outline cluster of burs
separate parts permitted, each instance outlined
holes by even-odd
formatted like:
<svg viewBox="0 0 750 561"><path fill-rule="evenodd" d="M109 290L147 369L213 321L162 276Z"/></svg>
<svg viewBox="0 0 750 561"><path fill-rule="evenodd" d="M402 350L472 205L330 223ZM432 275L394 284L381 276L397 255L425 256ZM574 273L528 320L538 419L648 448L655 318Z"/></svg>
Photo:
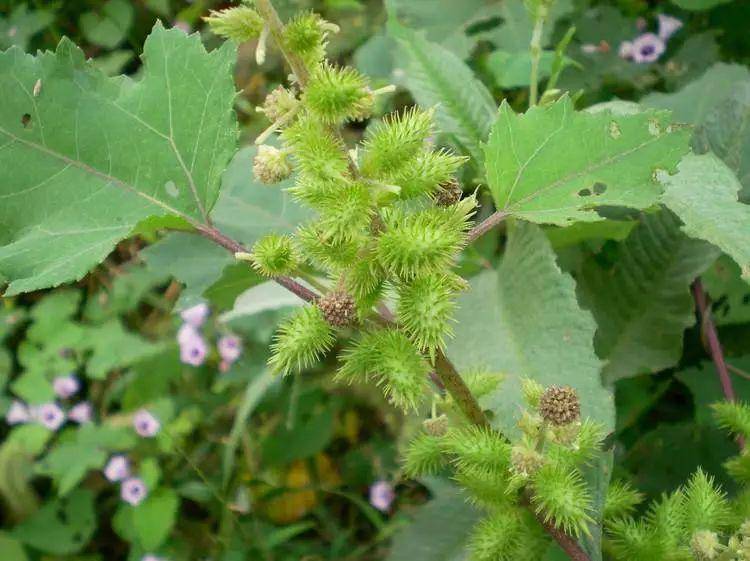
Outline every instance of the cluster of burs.
<svg viewBox="0 0 750 561"><path fill-rule="evenodd" d="M312 13L302 13L283 26L277 37L294 71L289 88L279 87L270 93L260 109L272 123L267 132L280 132L279 147L261 143L254 161L254 176L263 183L277 183L294 174L294 185L287 191L300 203L314 211L315 218L289 235L269 234L254 245L250 258L259 273L271 277L286 275L308 279L322 270L328 279L317 284L323 295L298 311L280 326L273 344L271 366L285 373L310 367L332 348L338 336L350 340L340 355L339 378L351 381L372 379L380 385L390 402L409 410L427 396L429 365L450 334L456 295L466 284L452 269L466 241L476 204L474 196L464 197L455 175L466 159L433 145L433 112L414 108L385 118L370 126L363 142L351 150L342 140L341 127L347 122L369 118L380 91L371 89L366 78L352 68L334 66L325 59L326 35L336 27ZM213 13L208 20L215 32L240 41L262 34L264 22L252 7L243 6ZM383 306L386 296L398 303L395 318Z"/></svg>

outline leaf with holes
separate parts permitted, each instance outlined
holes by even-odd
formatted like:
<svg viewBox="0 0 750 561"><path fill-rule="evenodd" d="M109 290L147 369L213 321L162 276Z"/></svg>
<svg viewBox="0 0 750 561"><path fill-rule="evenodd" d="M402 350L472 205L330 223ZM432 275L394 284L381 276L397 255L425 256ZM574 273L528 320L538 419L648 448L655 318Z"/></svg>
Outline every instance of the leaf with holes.
<svg viewBox="0 0 750 561"><path fill-rule="evenodd" d="M688 237L680 231L678 219L668 211L656 214L644 216L641 222L620 246L616 265L611 268L603 268L593 256L585 263L579 276L579 289L597 321L598 328L595 341L598 355L607 361L602 373L606 382L612 383L620 379L644 373L653 373L676 364L681 356L684 330L695 323L694 306L689 284L710 266L719 254L718 250L709 244Z"/></svg>
<svg viewBox="0 0 750 561"><path fill-rule="evenodd" d="M158 22L145 44L143 78L137 82L125 77L108 78L87 61L82 51L64 38L55 51L29 56L16 47L0 55L0 191L0 273L11 281L7 294L29 291L77 279L100 261L143 220L155 216L175 216L194 225L204 222L218 195L220 176L236 147L237 129L233 108L235 92L232 75L235 52L230 43L211 53L206 52L197 35L188 36L178 29L165 30Z"/></svg>
<svg viewBox="0 0 750 561"><path fill-rule="evenodd" d="M517 114L504 101L485 148L487 176L497 207L512 215L534 222L564 225L577 221L595 221L603 218L595 209L604 206L620 206L645 209L658 201L663 188L656 178L658 170L673 172L682 155L688 151L689 129L670 124L668 111L648 111L625 115L604 110L593 113L576 112L570 99L566 96L547 107L533 107L525 114Z"/></svg>
<svg viewBox="0 0 750 561"><path fill-rule="evenodd" d="M750 206L739 202L737 197L741 186L735 174L719 158L712 154L700 155L690 155L684 158L679 166L679 172L673 176L667 176L663 179L666 185L663 201L665 205L678 215L684 224L683 229L687 235L713 243L730 256L740 266L742 277L750 283Z"/></svg>

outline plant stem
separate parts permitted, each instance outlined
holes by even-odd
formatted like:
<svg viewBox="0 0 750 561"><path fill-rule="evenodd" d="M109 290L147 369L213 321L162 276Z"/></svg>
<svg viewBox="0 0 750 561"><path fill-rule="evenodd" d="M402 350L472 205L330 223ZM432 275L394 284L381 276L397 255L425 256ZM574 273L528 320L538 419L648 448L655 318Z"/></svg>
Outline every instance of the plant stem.
<svg viewBox="0 0 750 561"><path fill-rule="evenodd" d="M531 66L530 80L529 107L536 106L538 99L538 71L542 50L541 42L543 29L547 14L548 8L544 2L540 2L535 11L535 17L533 30L530 44Z"/></svg>
<svg viewBox="0 0 750 561"><path fill-rule="evenodd" d="M308 81L309 75L308 69L302 60L296 55L287 51L284 46L283 35L284 26L270 0L255 0L255 7L258 12L265 21L269 29L270 33L290 67L300 87L304 87Z"/></svg>
<svg viewBox="0 0 750 561"><path fill-rule="evenodd" d="M499 224L508 216L506 212L502 211L496 211L480 223L470 230L467 236L467 244L472 242L486 233Z"/></svg>
<svg viewBox="0 0 750 561"><path fill-rule="evenodd" d="M724 396L728 401L732 402L736 401L736 396L716 328L711 316L706 297L700 278L697 278L692 285L692 290L701 321L701 333L705 334L709 349L708 349L716 368ZM740 437L737 440L741 450L745 445L744 438Z"/></svg>
<svg viewBox="0 0 750 561"><path fill-rule="evenodd" d="M201 224L196 224L196 229L200 234L228 250L233 254L242 253L246 253L246 248L240 243L230 238L212 226ZM309 303L319 297L316 293L289 277L285 276L278 276L273 278L273 280L301 298Z"/></svg>
<svg viewBox="0 0 750 561"><path fill-rule="evenodd" d="M437 350L435 365L435 374L447 391L470 422L475 425L480 426L489 426L489 422L484 412L476 399L454 366L441 350Z"/></svg>

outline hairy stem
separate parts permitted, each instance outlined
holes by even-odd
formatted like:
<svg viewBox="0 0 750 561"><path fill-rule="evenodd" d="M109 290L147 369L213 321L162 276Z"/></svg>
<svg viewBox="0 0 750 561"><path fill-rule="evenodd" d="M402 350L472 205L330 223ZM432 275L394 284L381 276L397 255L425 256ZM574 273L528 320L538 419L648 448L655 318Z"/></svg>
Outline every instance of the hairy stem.
<svg viewBox="0 0 750 561"><path fill-rule="evenodd" d="M270 0L255 0L255 7L258 12L265 21L269 29L270 33L287 62L296 78L297 83L303 88L306 84L309 76L309 72L304 63L299 57L294 54L287 51L284 46L283 35L284 26Z"/></svg>
<svg viewBox="0 0 750 561"><path fill-rule="evenodd" d="M542 50L541 41L544 24L547 16L547 7L541 2L535 11L534 18L534 25L530 45L531 65L529 99L529 107L536 106L538 99L538 71Z"/></svg>
<svg viewBox="0 0 750 561"><path fill-rule="evenodd" d="M477 239L502 222L508 215L505 211L496 211L480 223L470 230L467 236L467 243L470 243Z"/></svg>
<svg viewBox="0 0 750 561"><path fill-rule="evenodd" d="M246 248L240 243L227 236L215 228L207 225L200 224L195 227L201 235L209 239L228 250L233 254L246 253ZM316 293L289 277L285 276L276 276L273 280L307 302L314 301L318 296Z"/></svg>
<svg viewBox="0 0 750 561"><path fill-rule="evenodd" d="M461 410L470 422L478 426L488 426L489 422L484 412L476 399L454 366L441 350L437 351L435 363L435 374L445 389L451 396Z"/></svg>
<svg viewBox="0 0 750 561"><path fill-rule="evenodd" d="M692 286L693 295L699 312L699 316L701 320L701 335L705 334L709 352L715 365L725 398L731 402L736 401L736 395L733 386L728 367L726 363L716 327L711 317L710 310L708 306L707 298L699 277L694 282ZM744 449L745 443L744 438L739 437L737 441L741 449Z"/></svg>

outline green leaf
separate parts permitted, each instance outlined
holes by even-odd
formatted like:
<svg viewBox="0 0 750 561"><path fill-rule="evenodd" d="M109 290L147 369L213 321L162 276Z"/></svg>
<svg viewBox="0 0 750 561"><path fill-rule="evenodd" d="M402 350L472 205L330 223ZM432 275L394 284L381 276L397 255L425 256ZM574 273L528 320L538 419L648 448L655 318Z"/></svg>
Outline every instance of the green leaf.
<svg viewBox="0 0 750 561"><path fill-rule="evenodd" d="M731 2L733 0L672 0L672 2L683 9L697 11L702 10L707 10L719 5Z"/></svg>
<svg viewBox="0 0 750 561"><path fill-rule="evenodd" d="M746 203L750 203L750 79L735 84L733 93L710 111L696 131L694 139L694 147L696 152L703 153L711 151L721 158L737 175L743 186L739 199Z"/></svg>
<svg viewBox="0 0 750 561"><path fill-rule="evenodd" d="M228 322L238 318L250 316L264 312L277 310L290 307L296 307L304 304L303 300L290 292L273 281L267 281L247 290L238 296L232 309L221 316L221 321Z"/></svg>
<svg viewBox="0 0 750 561"><path fill-rule="evenodd" d="M391 551L386 561L459 561L465 559L465 545L470 532L479 518L479 512L467 502L465 496L453 485L441 482L432 500L418 508L412 522L395 535Z"/></svg>
<svg viewBox="0 0 750 561"><path fill-rule="evenodd" d="M119 319L114 319L102 324L86 329L86 347L91 353L86 365L86 372L89 377L95 379L104 379L109 372L117 368L125 368L147 357L154 355L163 349L163 345L158 343L151 343L139 335L125 330Z"/></svg>
<svg viewBox="0 0 750 561"><path fill-rule="evenodd" d="M739 266L731 259L723 254L708 271L702 275L703 284L710 297L712 308L712 318L718 326L750 323L750 286L742 280Z"/></svg>
<svg viewBox="0 0 750 561"><path fill-rule="evenodd" d="M517 114L504 101L485 149L488 181L498 209L533 222L566 225L575 221L594 221L602 219L595 208L606 205L645 208L657 202L662 189L655 177L656 170L673 171L681 156L688 150L689 129L669 125L667 112L647 112L625 115L604 111L594 113L576 112L570 99L566 96L547 107L534 107L524 114Z"/></svg>
<svg viewBox="0 0 750 561"><path fill-rule="evenodd" d="M641 103L646 106L661 109L670 109L675 121L696 124L700 124L712 109L731 96L735 89L737 84L750 79L750 71L744 66L722 63L718 63L711 67L698 79L692 82L677 92L668 94L656 92L642 98Z"/></svg>
<svg viewBox="0 0 750 561"><path fill-rule="evenodd" d="M731 257L740 266L742 277L750 282L750 206L738 202L737 194L741 186L735 175L719 158L712 154L700 155L688 155L680 163L677 175L663 177L665 188L663 203L675 213L684 223L683 229L688 236L705 240L717 246Z"/></svg>
<svg viewBox="0 0 750 561"><path fill-rule="evenodd" d="M428 2L415 2L411 0L386 0L385 4L389 16L397 20L405 26L414 29L424 30L426 40L439 44L459 58L467 58L479 40L479 34L467 35L468 28L481 21L496 16L495 6L488 6L484 0L464 0L460 2L451 2L442 4L439 9L435 9L435 5Z"/></svg>
<svg viewBox="0 0 750 561"><path fill-rule="evenodd" d="M562 272L555 261L555 256L544 234L536 225L520 222L513 227L503 261L496 270L484 272L471 280L471 289L460 298L455 339L448 344L448 354L461 371L484 367L492 372L502 372L507 376L494 393L487 397L484 405L495 413L494 423L507 434L519 434L515 423L519 417L522 400L520 378L532 378L544 385L570 385L577 389L581 399L583 416L601 423L609 430L614 426L614 405L611 392L603 387L600 378L601 364L594 351L593 341L596 325L590 313L580 308L576 299L574 282L570 275Z"/></svg>
<svg viewBox="0 0 750 561"><path fill-rule="evenodd" d="M185 309L202 301L202 293L219 279L225 267L235 261L231 253L209 240L190 233L171 233L142 251L141 255L149 268L154 273L171 275L185 286L177 305L177 309Z"/></svg>
<svg viewBox="0 0 750 561"><path fill-rule="evenodd" d="M96 10L83 13L80 18L79 23L82 33L87 40L97 45L109 48L114 48L125 39L133 22L134 12L132 4L126 0L109 0Z"/></svg>
<svg viewBox="0 0 750 561"><path fill-rule="evenodd" d="M285 190L293 184L292 179L270 186L255 181L252 170L253 160L257 151L256 147L246 147L238 152L223 175L221 193L211 217L215 225L223 232L249 247L267 233L291 233L311 216L310 211L297 204Z"/></svg>
<svg viewBox="0 0 750 561"><path fill-rule="evenodd" d="M203 221L218 195L219 176L235 148L237 129L233 108L235 93L233 78L234 49L229 43L208 54L196 34L189 37L177 29L166 30L158 22L145 43L143 78L136 82L124 77L106 78L68 39L62 39L55 52L44 52L33 58L14 48L0 55L0 147L0 166L7 176L0 187L0 244L0 272L11 280L7 295L52 286L78 278L105 257L139 222L151 216L176 215L194 224ZM36 97L33 93L38 82L41 86Z"/></svg>
<svg viewBox="0 0 750 561"><path fill-rule="evenodd" d="M29 10L27 3L19 3L10 14L8 18L0 18L0 49L6 49L15 45L23 50L27 50L30 41L32 37L49 26L55 20L55 13L49 9Z"/></svg>
<svg viewBox="0 0 750 561"><path fill-rule="evenodd" d="M22 544L21 543L4 532L0 532L0 558L4 561L28 561L28 557Z"/></svg>
<svg viewBox="0 0 750 561"><path fill-rule="evenodd" d="M168 489L159 489L152 493L140 504L133 510L133 521L136 537L140 545L147 551L157 550L168 537L175 523L180 500L175 491Z"/></svg>
<svg viewBox="0 0 750 561"><path fill-rule="evenodd" d="M82 480L90 470L101 469L112 451L129 449L135 445L136 439L133 432L128 428L86 424L77 429L71 437L69 432L65 434L66 439L58 443L37 465L37 471L52 478L57 485L58 495L64 496L71 492Z"/></svg>
<svg viewBox="0 0 750 561"><path fill-rule="evenodd" d="M496 8L504 22L495 29L486 33L482 34L482 38L487 39L494 43L497 49L513 52L528 52L534 25L534 21L525 4L524 0L505 0ZM541 41L543 47L550 45L556 21L569 14L573 8L572 0L558 0L553 3L548 15L542 35Z"/></svg>
<svg viewBox="0 0 750 561"><path fill-rule="evenodd" d="M468 67L456 56L439 45L430 42L419 34L391 21L389 25L389 33L398 40L406 60L405 72L408 88L419 104L426 108L436 106L436 120L440 131L449 134L461 150L472 156L478 162L482 161L482 153L480 145L486 139L496 111L494 102L491 95Z"/></svg>
<svg viewBox="0 0 750 561"><path fill-rule="evenodd" d="M46 553L61 555L73 554L83 549L93 534L96 527L96 518L94 508L94 493L89 490L76 490L67 497L53 500L47 503L43 507L13 530L12 535L19 540L29 546Z"/></svg>
<svg viewBox="0 0 750 561"><path fill-rule="evenodd" d="M498 50L491 53L487 58L486 62L487 68L494 78L496 84L500 87L506 89L512 88L525 87L530 84L531 60L530 52L511 52ZM555 57L554 51L547 50L541 53L538 75L539 79L543 79L549 77ZM563 67L571 63L571 59L564 57L563 62Z"/></svg>
<svg viewBox="0 0 750 561"><path fill-rule="evenodd" d="M710 244L689 238L681 232L677 218L667 211L642 217L641 222L619 246L615 265L610 268L602 267L594 257L586 262L579 277L579 288L595 317L598 327L595 342L598 355L607 362L602 373L606 383L644 373L653 373L676 364L682 355L683 330L695 323L694 306L689 284L712 264L719 252Z"/></svg>

